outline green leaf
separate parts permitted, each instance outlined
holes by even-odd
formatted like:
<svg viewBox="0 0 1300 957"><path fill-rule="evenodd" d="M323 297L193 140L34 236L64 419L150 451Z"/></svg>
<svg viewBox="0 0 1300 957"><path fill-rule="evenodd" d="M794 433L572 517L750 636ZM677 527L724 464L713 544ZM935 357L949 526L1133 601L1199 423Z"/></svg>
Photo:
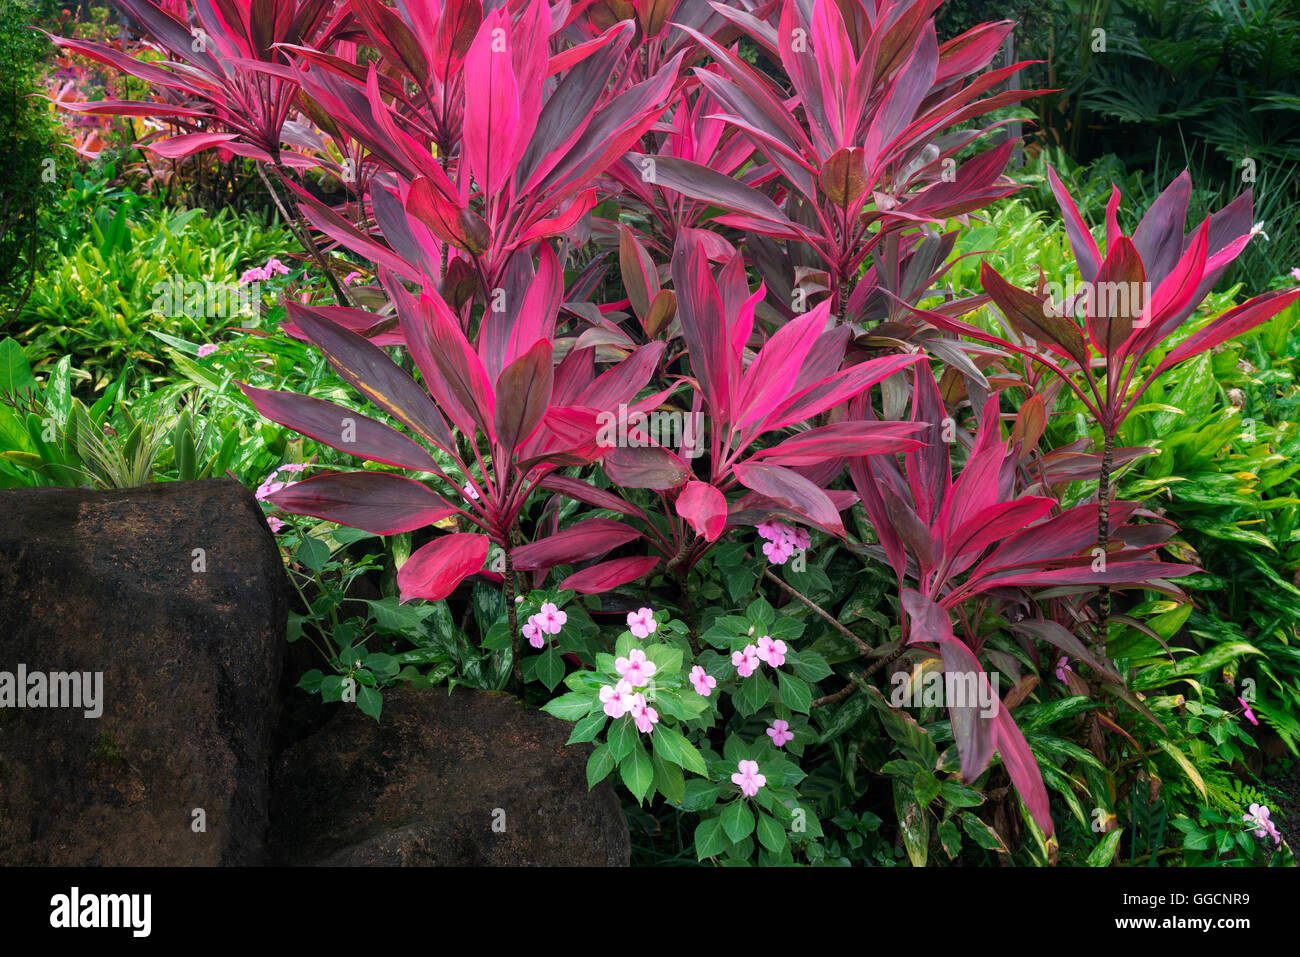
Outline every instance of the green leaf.
<svg viewBox="0 0 1300 957"><path fill-rule="evenodd" d="M1086 860L1087 867L1104 867L1110 864L1114 856L1115 850L1118 845L1124 829L1120 828L1106 833L1097 847L1090 852Z"/></svg>
<svg viewBox="0 0 1300 957"><path fill-rule="evenodd" d="M552 700L542 707L542 710L558 718L571 721L575 721L589 713L594 702L591 694L573 691Z"/></svg>
<svg viewBox="0 0 1300 957"><path fill-rule="evenodd" d="M984 801L984 796L974 789L949 781L945 781L940 784L940 794L945 803L953 807L972 807L981 805Z"/></svg>
<svg viewBox="0 0 1300 957"><path fill-rule="evenodd" d="M993 851L1006 852L1006 847L995 831L975 815L967 812L962 812L961 819L963 829L982 849Z"/></svg>
<svg viewBox="0 0 1300 957"><path fill-rule="evenodd" d="M586 716L580 718L574 726L572 733L566 743L571 744L589 742L594 740L603 728L607 717L603 711L598 710Z"/></svg>
<svg viewBox="0 0 1300 957"><path fill-rule="evenodd" d="M433 610L428 606L411 604L400 604L397 595L378 600L363 600L368 607L377 628L383 631L404 634L420 633L424 621Z"/></svg>
<svg viewBox="0 0 1300 957"><path fill-rule="evenodd" d="M798 652L787 651L786 662L792 666L796 674L805 681L812 683L819 682L832 674L832 670L822 656L810 650Z"/></svg>
<svg viewBox="0 0 1300 957"><path fill-rule="evenodd" d="M701 754L687 738L679 732L662 724L655 725L653 736L653 743L656 753L661 754L665 759L702 776L707 776L707 767Z"/></svg>
<svg viewBox="0 0 1300 957"><path fill-rule="evenodd" d="M626 715L622 718L615 720L611 725L607 734L607 742L610 749L611 755L616 762L622 762L627 755L633 750L633 746L637 743L638 731L631 716Z"/></svg>
<svg viewBox="0 0 1300 957"><path fill-rule="evenodd" d="M811 688L803 679L778 671L779 694L781 702L793 711L805 714L809 713L812 699Z"/></svg>
<svg viewBox="0 0 1300 957"><path fill-rule="evenodd" d="M698 860L702 861L707 857L714 857L725 851L732 843L725 832L720 816L714 816L701 821L697 826L694 835L694 843Z"/></svg>
<svg viewBox="0 0 1300 957"><path fill-rule="evenodd" d="M1258 655L1262 654L1256 647L1244 642L1223 642L1205 655L1192 656L1171 664L1149 666L1141 671L1130 684L1132 688L1138 690L1159 686L1180 677L1205 673L1219 670L1226 664L1238 657L1249 654Z"/></svg>
<svg viewBox="0 0 1300 957"><path fill-rule="evenodd" d="M296 551L295 557L302 565L314 572L322 570L329 559L330 549L326 543L312 536L305 536Z"/></svg>
<svg viewBox="0 0 1300 957"><path fill-rule="evenodd" d="M1161 738L1156 741L1157 745L1168 754L1176 762L1200 793L1203 799L1208 799L1206 786L1202 777L1188 757L1175 745L1166 739Z"/></svg>
<svg viewBox="0 0 1300 957"><path fill-rule="evenodd" d="M398 660L394 657L385 653L378 652L366 655L362 660L363 666L373 672L378 676L384 679L389 679L396 675L400 667Z"/></svg>
<svg viewBox="0 0 1300 957"><path fill-rule="evenodd" d="M512 648L512 638L507 619L496 622L489 627L481 643L481 649L495 651L504 651Z"/></svg>
<svg viewBox="0 0 1300 957"><path fill-rule="evenodd" d="M960 852L961 846L961 833L954 821L946 820L940 826L938 832L942 847L950 859L955 859Z"/></svg>
<svg viewBox="0 0 1300 957"><path fill-rule="evenodd" d="M680 804L684 797L685 784L681 769L677 764L666 761L657 751L652 755L653 775L653 782L656 789L671 803Z"/></svg>
<svg viewBox="0 0 1300 957"><path fill-rule="evenodd" d="M1038 705L1024 704L1016 711L1016 723L1025 734L1048 726L1058 721L1101 706L1099 702L1094 702L1086 696L1073 696Z"/></svg>
<svg viewBox="0 0 1300 957"><path fill-rule="evenodd" d="M912 779L913 790L916 798L923 809L940 794L940 782L930 770L924 770L916 773Z"/></svg>
<svg viewBox="0 0 1300 957"><path fill-rule="evenodd" d="M738 712L743 716L747 717L756 713L768 702L771 692L771 684L766 678L756 672L743 680L740 687L732 698Z"/></svg>
<svg viewBox="0 0 1300 957"><path fill-rule="evenodd" d="M27 391L36 391L37 383L21 345L12 338L0 339L0 393L11 395Z"/></svg>
<svg viewBox="0 0 1300 957"><path fill-rule="evenodd" d="M553 691L563 678L565 670L563 661L558 651L553 647L548 647L544 653L537 658L536 673L539 680L547 687L548 691Z"/></svg>
<svg viewBox="0 0 1300 957"><path fill-rule="evenodd" d="M364 686L360 686L357 695L357 704L361 711L374 719L378 722L382 707L382 695L378 690Z"/></svg>
<svg viewBox="0 0 1300 957"><path fill-rule="evenodd" d="M320 686L320 693L324 702L337 702L342 700L344 684L342 676L336 675L325 676L321 681Z"/></svg>
<svg viewBox="0 0 1300 957"><path fill-rule="evenodd" d="M820 743L828 742L842 735L860 720L868 711L870 706L866 695L856 691L851 693L835 713L833 717L823 727ZM826 711L819 711L818 715L825 715Z"/></svg>
<svg viewBox="0 0 1300 957"><path fill-rule="evenodd" d="M634 739L628 753L620 761L619 769L623 782L639 803L643 800L654 779L654 771L651 759L640 741Z"/></svg>
<svg viewBox="0 0 1300 957"><path fill-rule="evenodd" d="M722 825L728 838L734 843L742 840L754 831L755 825L754 816L747 803L743 800L735 800L724 808L721 814Z"/></svg>
<svg viewBox="0 0 1300 957"><path fill-rule="evenodd" d="M787 835L785 829L771 816L759 810L757 814L756 832L759 842L766 848L774 853L778 852L787 845Z"/></svg>
<svg viewBox="0 0 1300 957"><path fill-rule="evenodd" d="M693 778L685 782L685 791L681 802L684 810L698 813L709 809L715 804L721 792L721 785L710 782L702 778Z"/></svg>
<svg viewBox="0 0 1300 957"><path fill-rule="evenodd" d="M926 768L934 768L938 760L938 752L931 738L910 715L890 707L879 690L871 686L862 693L868 696L869 703L875 707L887 732L900 746L904 754Z"/></svg>
<svg viewBox="0 0 1300 957"><path fill-rule="evenodd" d="M929 837L928 821L922 808L918 803L910 786L899 778L893 778L894 802L901 834L908 857L914 867L924 867L927 861Z"/></svg>
<svg viewBox="0 0 1300 957"><path fill-rule="evenodd" d="M657 666L655 680L662 681L674 676L681 671L683 660L683 653L681 649L673 645L665 644L655 644L646 651L647 659Z"/></svg>
<svg viewBox="0 0 1300 957"><path fill-rule="evenodd" d="M615 766L615 762L606 744L602 744L594 748L589 758L586 769L589 790L606 777Z"/></svg>

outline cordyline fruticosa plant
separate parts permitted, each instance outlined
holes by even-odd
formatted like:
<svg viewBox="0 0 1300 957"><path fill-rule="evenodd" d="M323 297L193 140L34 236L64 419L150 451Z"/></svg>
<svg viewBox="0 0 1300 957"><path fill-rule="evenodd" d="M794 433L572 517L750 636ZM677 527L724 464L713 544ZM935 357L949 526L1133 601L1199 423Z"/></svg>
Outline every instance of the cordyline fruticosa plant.
<svg viewBox="0 0 1300 957"><path fill-rule="evenodd" d="M1035 293L1015 288L986 263L981 270L982 285L1014 331L1031 342L1028 347L936 313L913 309L938 327L1022 353L1048 369L1073 391L1100 428L1104 442L1099 473L1097 548L1106 551L1110 538L1110 479L1116 435L1151 383L1165 371L1263 323L1300 298L1300 289L1265 293L1233 308L1197 330L1167 353L1146 378L1134 380L1144 358L1161 347L1183 326L1252 237L1252 198L1249 190L1185 235L1191 180L1185 171L1162 192L1129 238L1120 231L1117 215L1122 194L1115 187L1106 211L1106 249L1104 255L1055 172L1049 168L1049 180L1062 213L1082 283L1058 301L1047 294L1045 278ZM1109 588L1102 588L1098 633L1104 638L1109 608Z"/></svg>
<svg viewBox="0 0 1300 957"><path fill-rule="evenodd" d="M99 103L89 110L158 115L181 132L153 148L176 153L216 147L276 168L313 228L374 264L376 312L336 303L289 303L285 331L314 343L353 390L406 432L332 402L244 385L245 394L266 417L375 465L359 472L323 472L271 495L278 507L381 534L421 530L432 536L398 571L402 599L444 600L474 576L502 582L520 682L517 575L540 587L560 567L560 588L596 594L671 579L662 601L688 604L691 570L734 530L775 518L812 527L894 570L903 637L892 651L854 639L871 664L813 706L843 700L898 654L939 658L951 672L1016 671L1011 642L1037 666L1042 644L1088 666L1102 687L1145 714L1099 644L1081 641L1091 598L1109 587L1180 593L1168 580L1191 570L1154 557L1172 529L1130 503L1110 502L1109 470L1142 450L1114 450L1114 436L1150 381L1133 382L1136 366L1183 324L1251 235L1248 195L1184 236L1189 183L1180 176L1128 238L1117 229L1118 191L1107 210L1105 255L1052 175L1084 286L1139 290L1121 305L1103 295L1056 303L983 270L984 289L1011 327L1001 336L960 318L987 298L934 300L957 234L943 228L1016 188L1003 174L1012 142L955 160L992 128L953 129L1034 92L998 89L1021 65L986 69L1013 25L989 22L939 44L932 19L940 0L773 0L769 2L381 0L199 0L183 18L148 0L117 0L169 59L149 64L76 40L64 44L149 81L164 103ZM949 713L964 780L980 777L996 752L1042 834L1053 834L1043 777L1009 706L988 717L952 701ZM1246 330L1300 297L1300 291L1270 294L1236 308L1168 352L1155 374ZM1063 388L1074 391L1102 429L1104 451L1038 448ZM701 417L702 455L656 444L634 420L664 410ZM313 196L289 167L340 173L339 156L354 160L352 198L335 206ZM1058 493L1067 482L1099 481L1098 502L1064 507ZM772 78L741 57L738 36L757 46L785 75ZM854 541L842 514L861 507L875 541ZM1010 390L1024 391L1008 440L1003 434L1001 402ZM623 448L605 439L611 417L629 423ZM622 293L598 294L614 266ZM1027 364L1019 381L1006 364L1016 354ZM967 408L974 429L947 428Z"/></svg>

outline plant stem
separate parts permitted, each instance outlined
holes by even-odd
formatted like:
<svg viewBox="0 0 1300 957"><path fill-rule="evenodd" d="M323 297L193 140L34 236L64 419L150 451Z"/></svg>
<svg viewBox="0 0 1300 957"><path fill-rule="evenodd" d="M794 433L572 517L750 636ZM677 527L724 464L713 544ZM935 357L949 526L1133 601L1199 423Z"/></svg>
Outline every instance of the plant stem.
<svg viewBox="0 0 1300 957"><path fill-rule="evenodd" d="M522 698L524 690L520 644L520 633L517 625L516 590L512 557L512 544L507 542L503 547L505 567L504 580L507 612L511 637L513 680L517 694Z"/></svg>
<svg viewBox="0 0 1300 957"><path fill-rule="evenodd" d="M1112 467L1115 437L1112 431L1107 430L1105 434L1101 471L1099 475L1098 546L1101 550L1103 562L1108 548L1110 527L1109 515L1110 475ZM1103 648L1108 636L1108 621L1111 609L1110 588L1104 583L1099 590L1098 603L1097 642Z"/></svg>
<svg viewBox="0 0 1300 957"><path fill-rule="evenodd" d="M819 615L833 627L852 642L864 656L869 656L875 650L835 618L809 598L773 574L770 569L765 568L763 573L764 577L771 581Z"/></svg>
<svg viewBox="0 0 1300 957"><path fill-rule="evenodd" d="M902 655L905 650L905 646L900 644L898 648L878 660L861 672L850 676L849 683L837 692L814 700L810 703L810 708L819 707L846 699L856 690L864 685L866 679L876 672Z"/></svg>
<svg viewBox="0 0 1300 957"><path fill-rule="evenodd" d="M295 202L294 213L290 214L271 181L266 175L261 163L257 163L257 170L283 219L286 225L322 271L333 290L338 304L344 306L352 305L312 237L310 228ZM289 178L281 163L275 167L278 176L287 183Z"/></svg>

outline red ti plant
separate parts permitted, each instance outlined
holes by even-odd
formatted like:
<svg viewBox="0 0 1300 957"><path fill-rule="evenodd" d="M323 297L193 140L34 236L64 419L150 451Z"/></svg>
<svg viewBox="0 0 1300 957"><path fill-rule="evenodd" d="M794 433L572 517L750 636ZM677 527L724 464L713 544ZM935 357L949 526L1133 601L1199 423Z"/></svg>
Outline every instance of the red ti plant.
<svg viewBox="0 0 1300 957"><path fill-rule="evenodd" d="M684 194L731 210L717 221L762 235L805 242L822 262L840 319L848 319L852 286L864 261L888 233L921 222L938 222L977 209L1017 188L1001 175L1014 144L1009 141L956 168L955 153L983 133L979 129L940 137L942 130L1035 93L1016 89L979 99L1024 64L991 70L964 87L962 79L988 65L1013 27L1011 22L984 24L940 46L932 17L935 0L865 0L801 2L784 0L777 27L741 12L730 16L783 67L796 91L789 99L770 80L706 36L688 30L715 60L721 70L694 69L700 84L727 108L722 117L750 137L780 177L789 199L783 212L759 190L693 161L670 156L657 162L659 182Z"/></svg>
<svg viewBox="0 0 1300 957"><path fill-rule="evenodd" d="M1089 665L1119 696L1132 699L1112 667L1049 616L1027 621L1011 611L1035 600L1035 590L1050 587L1055 595L1094 593L1099 584L1177 591L1163 579L1194 573L1196 567L1150 560L1149 555L1160 544L1140 526L1122 525L1117 534L1124 546L1103 557L1091 553L1099 507L1085 504L1061 511L1053 498L1021 493L1018 486L1019 441L1010 449L1000 433L997 392L991 395L983 408L973 445L957 478L952 478L951 443L941 439L941 423L949 420L935 380L927 368L917 367L912 419L930 441L906 453L902 470L891 455L850 459L850 475L899 584L900 602L905 612L903 643L941 657L946 671L966 682L983 682L985 695L991 694L980 657L991 635L987 623L1001 612L1000 627L1044 639ZM1035 759L1008 709L997 701L990 716L969 700L947 702L965 781L980 776L996 750L1037 825L1050 837L1053 830L1046 793ZM852 420L873 421L870 405L861 399L853 404ZM1117 513L1124 522L1135 513L1137 506L1119 502Z"/></svg>
<svg viewBox="0 0 1300 957"><path fill-rule="evenodd" d="M250 68L257 63L286 65L287 59L277 44L310 44L328 47L345 27L348 14L332 0L278 0L274 3L249 0L198 0L194 5L194 25L154 0L113 0L114 5L137 22L170 60L157 63L134 58L108 44L51 36L56 44L127 73L166 93L171 103L114 100L62 105L66 109L94 114L142 115L164 118L187 132L148 144L147 148L166 157L181 157L213 146L272 165L314 165L314 160L281 150L283 130L299 90L294 82Z"/></svg>
<svg viewBox="0 0 1300 957"><path fill-rule="evenodd" d="M918 425L907 422L852 421L804 428L805 424L921 359L917 354L895 355L841 367L851 330L834 323L826 301L771 334L748 362L747 347L756 333L755 310L765 288L750 292L739 254L722 268L720 281L712 276L704 243L692 230L680 235L671 270L697 414L707 413L706 475L698 475L689 460L653 443L641 432L639 443L609 450L601 461L607 475L622 488L649 488L659 492L671 526L671 539L650 528L645 540L667 560L666 571L685 583L686 574L731 525L756 523L777 513L842 537L846 533L839 512L853 502L852 494L828 491L805 472L828 465L838 474L845 457L889 453L915 448ZM583 570L562 583L563 587L592 592L610 586L600 571ZM547 485L605 509L615 506L581 491L582 482L551 479ZM733 503L726 496L737 488L749 491ZM619 510L634 518L645 516L625 505ZM778 434L793 428L800 430L783 438Z"/></svg>
<svg viewBox="0 0 1300 957"><path fill-rule="evenodd" d="M269 500L281 508L384 535L424 528L455 515L462 530L441 534L414 552L397 574L402 599L442 600L470 575L481 572L492 543L503 549L506 602L514 645L516 680L520 680L512 555L518 534L518 520L531 494L556 468L593 462L604 452L596 442L598 413L628 402L646 384L664 345L654 342L597 378L590 363L566 360L558 369L553 363L555 320L562 288L557 260L546 249L538 277L511 310L488 314L475 347L466 339L457 317L430 287L417 298L404 292L396 301L403 337L423 381L422 387L375 343L341 326L311 307L288 303L290 315L303 335L316 345L346 382L413 434L414 438L335 403L299 394L240 386L259 411L270 419L359 458L436 477L443 487L437 492L419 480L383 471L325 472L274 493Z"/></svg>
<svg viewBox="0 0 1300 957"><path fill-rule="evenodd" d="M1206 219L1190 234L1184 234L1191 182L1185 171L1160 194L1130 238L1120 231L1117 216L1121 195L1115 187L1106 212L1106 251L1104 256L1055 172L1049 169L1049 179L1062 213L1082 282L1078 289L1058 300L1048 296L1043 282L1036 293L1015 288L986 263L981 270L982 285L1013 329L1042 348L1029 348L936 313L921 313L936 326L1023 353L1047 368L1071 388L1099 425L1104 442L1099 480L1097 546L1107 550L1110 536L1110 477L1117 433L1148 387L1161 373L1265 322L1300 297L1300 289L1267 292L1233 308L1199 329L1171 350L1144 379L1135 379L1144 357L1158 349L1184 324L1252 237L1252 203L1249 191ZM1102 588L1099 634L1104 636L1109 610L1108 589Z"/></svg>
<svg viewBox="0 0 1300 957"><path fill-rule="evenodd" d="M396 96L373 65L363 76L344 62L303 52L305 67L298 76L305 92L329 114L339 129L365 146L376 160L396 175L396 182L371 190L380 226L393 248L402 251L427 234L424 253L437 261L447 243L478 280L484 299L500 285L516 250L531 250L540 239L565 233L596 204L595 180L660 118L676 80L680 55L653 76L625 89L612 79L634 29L631 23L618 24L588 43L549 57L550 12L542 0L531 0L515 19L505 5L482 18L460 58L445 61L448 74L429 86L424 98L445 95L449 85L464 91L459 138L433 124L408 121L405 97ZM300 198L314 225L341 242L352 243L356 237L322 204L300 191ZM407 213L405 217L384 216L380 204L390 196ZM441 141L460 143L454 158L441 151Z"/></svg>

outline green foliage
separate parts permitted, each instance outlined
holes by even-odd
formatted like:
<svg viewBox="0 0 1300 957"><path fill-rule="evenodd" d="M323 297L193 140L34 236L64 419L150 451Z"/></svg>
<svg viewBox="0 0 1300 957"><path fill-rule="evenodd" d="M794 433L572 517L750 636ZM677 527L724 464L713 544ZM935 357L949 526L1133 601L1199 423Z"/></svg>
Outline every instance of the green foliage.
<svg viewBox="0 0 1300 957"><path fill-rule="evenodd" d="M1293 0L1262 0L1248 4L1225 0L1105 0L1055 5L1049 28L1024 32L1020 57L1048 60L1025 71L1027 85L1064 89L1032 101L1043 129L1038 145L1073 191L1083 183L1068 180L1062 166L1084 163L1083 178L1098 181L1092 200L1100 208L1109 196L1111 180L1145 208L1177 173L1187 167L1195 188L1188 219L1196 222L1211 208L1220 208L1245 188L1254 190L1256 215L1269 239L1251 244L1223 278L1223 286L1243 281L1251 293L1262 291L1300 261L1300 229L1293 212L1300 200L1300 62L1295 39L1300 32L1300 5ZM1055 210L1044 184L1036 193L1042 209Z"/></svg>
<svg viewBox="0 0 1300 957"><path fill-rule="evenodd" d="M38 370L65 354L73 355L75 368L89 377L89 390L99 392L124 369L137 368L142 378L155 383L165 377L165 347L152 332L205 342L233 327L258 325L263 297L287 281L281 278L252 287L239 284L241 272L275 255L286 256L291 247L287 232L223 211L211 216L201 210L171 211L150 200L74 173L60 203L59 257L44 267L20 316L6 325Z"/></svg>
<svg viewBox="0 0 1300 957"><path fill-rule="evenodd" d="M34 15L33 4L24 0L0 0L0 141L5 147L5 169L0 181L0 321L20 303L49 246L48 223L42 212L55 196L51 166L56 161L57 137L54 124L42 100L35 98L42 64L49 51L48 41L30 28Z"/></svg>

